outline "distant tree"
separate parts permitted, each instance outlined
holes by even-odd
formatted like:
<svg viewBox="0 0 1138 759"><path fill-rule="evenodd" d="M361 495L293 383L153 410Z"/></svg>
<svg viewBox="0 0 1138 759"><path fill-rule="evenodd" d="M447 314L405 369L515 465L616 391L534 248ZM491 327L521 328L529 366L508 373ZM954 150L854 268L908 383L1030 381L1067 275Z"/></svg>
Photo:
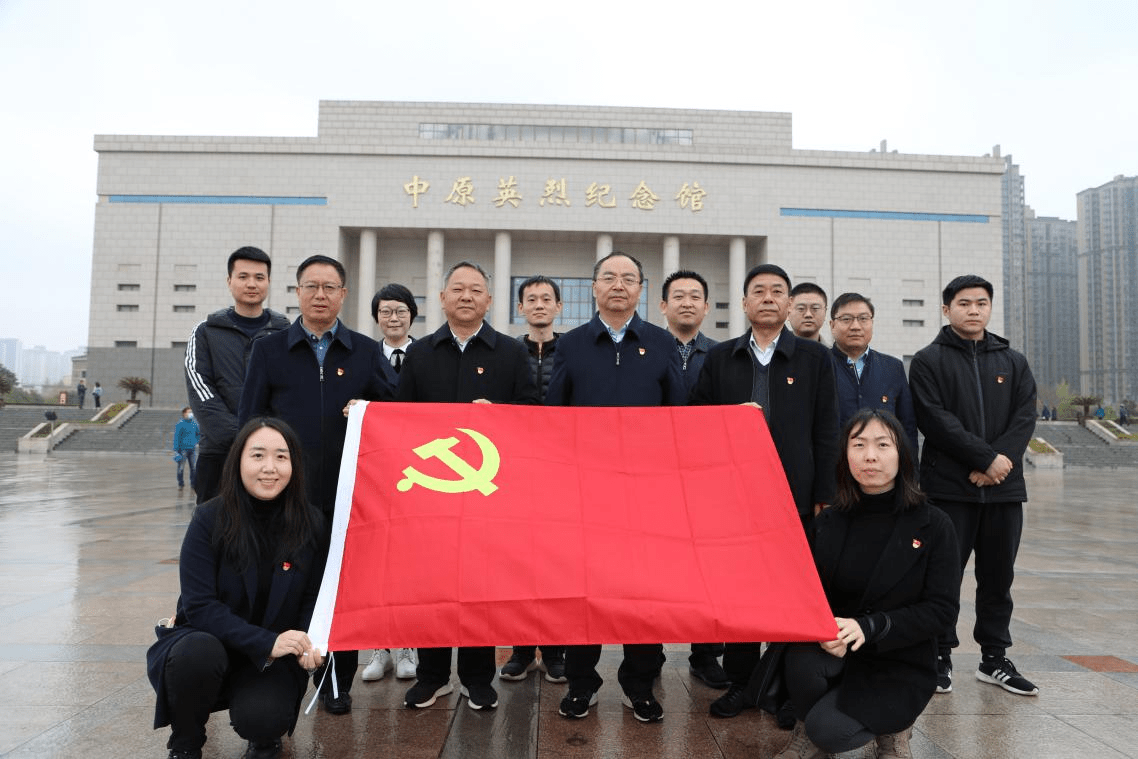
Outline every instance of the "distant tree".
<svg viewBox="0 0 1138 759"><path fill-rule="evenodd" d="M19 382L13 372L0 363L0 408L5 404L4 397L14 389Z"/></svg>
<svg viewBox="0 0 1138 759"><path fill-rule="evenodd" d="M1083 410L1082 419L1085 420L1090 417L1090 406L1101 404L1102 400L1101 396L1084 395L1086 396L1077 396L1070 399L1070 405L1075 406L1082 406Z"/></svg>
<svg viewBox="0 0 1138 759"><path fill-rule="evenodd" d="M150 383L147 379L139 377L123 377L118 382L118 387L127 391L130 393L130 402L134 403L138 403L137 397L139 392L148 395L152 394L152 388Z"/></svg>

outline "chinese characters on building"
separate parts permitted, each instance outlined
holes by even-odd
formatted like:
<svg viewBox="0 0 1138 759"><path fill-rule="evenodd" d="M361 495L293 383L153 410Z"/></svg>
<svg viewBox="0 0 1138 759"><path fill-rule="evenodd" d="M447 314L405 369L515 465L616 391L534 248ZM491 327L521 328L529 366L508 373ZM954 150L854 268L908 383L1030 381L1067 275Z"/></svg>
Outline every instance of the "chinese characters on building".
<svg viewBox="0 0 1138 759"><path fill-rule="evenodd" d="M574 197L567 178L546 178L539 196L534 192L540 207L571 206ZM585 206L609 209L618 207L619 190L615 190L611 184L592 182L581 193ZM673 198L678 208L696 213L702 211L708 194L697 181L683 182ZM494 206L501 208L507 205L517 208L526 200L514 175L506 177L499 177L495 195L492 201ZM443 202L464 207L476 203L477 190L472 177L463 176L454 179L449 193ZM641 180L627 197L627 206L638 210L654 211L661 198L645 180ZM404 192L411 198L413 208L419 208L420 198L430 191L431 183L415 174L409 182L403 185Z"/></svg>

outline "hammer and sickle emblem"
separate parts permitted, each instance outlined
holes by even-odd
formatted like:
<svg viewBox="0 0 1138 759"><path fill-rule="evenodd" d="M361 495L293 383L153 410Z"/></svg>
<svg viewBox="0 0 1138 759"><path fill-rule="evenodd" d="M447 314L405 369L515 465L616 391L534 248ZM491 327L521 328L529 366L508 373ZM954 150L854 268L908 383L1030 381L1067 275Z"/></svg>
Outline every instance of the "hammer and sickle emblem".
<svg viewBox="0 0 1138 759"><path fill-rule="evenodd" d="M470 492L476 490L487 497L499 488L492 483L500 467L500 457L495 446L488 438L474 430L457 428L459 432L465 433L477 444L482 455L482 466L477 470L451 450L458 442L457 437L439 438L413 449L414 453L422 459L437 458L459 476L458 480L442 479L423 474L411 466L403 470L404 478L396 485L399 492L406 492L416 485L439 492L451 494Z"/></svg>

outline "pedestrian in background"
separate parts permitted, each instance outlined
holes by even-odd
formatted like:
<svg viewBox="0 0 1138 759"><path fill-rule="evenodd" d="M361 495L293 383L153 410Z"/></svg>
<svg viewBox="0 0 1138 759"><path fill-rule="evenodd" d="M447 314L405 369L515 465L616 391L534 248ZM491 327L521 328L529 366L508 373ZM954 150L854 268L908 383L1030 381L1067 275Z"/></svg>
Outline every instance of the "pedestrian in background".
<svg viewBox="0 0 1138 759"><path fill-rule="evenodd" d="M173 449L177 466L177 479L179 490L184 489L184 467L188 462L191 488L196 490L196 482L197 447L200 437L200 430L191 408L188 406L183 409L181 420L174 426Z"/></svg>

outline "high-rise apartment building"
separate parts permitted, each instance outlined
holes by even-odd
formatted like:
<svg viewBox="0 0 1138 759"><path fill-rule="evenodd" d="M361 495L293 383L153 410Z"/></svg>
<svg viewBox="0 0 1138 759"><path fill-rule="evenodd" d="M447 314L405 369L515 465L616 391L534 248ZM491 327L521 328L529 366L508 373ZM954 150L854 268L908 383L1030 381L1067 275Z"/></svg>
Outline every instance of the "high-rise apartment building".
<svg viewBox="0 0 1138 759"><path fill-rule="evenodd" d="M1025 350L1028 314L1025 292L1027 277L1024 179L1017 165L1013 163L1012 155L1004 157L1005 167L1001 185L1002 195L1003 282L1002 295L1005 316L1003 336L1009 340L1014 348L1021 351Z"/></svg>
<svg viewBox="0 0 1138 759"><path fill-rule="evenodd" d="M1077 194L1078 275L1080 315L1080 356L1081 388L1083 392L1102 396L1104 403L1114 405L1123 399L1138 399L1138 247L1138 177L1119 176L1099 187L1087 189Z"/></svg>
<svg viewBox="0 0 1138 759"><path fill-rule="evenodd" d="M1037 382L1042 387L1054 387L1065 380L1073 391L1079 392L1079 321L1077 267L1077 222L1050 217L1036 217L1029 206L1025 213L1025 254L1026 276L1023 287L1026 313L1024 352L1028 359Z"/></svg>

